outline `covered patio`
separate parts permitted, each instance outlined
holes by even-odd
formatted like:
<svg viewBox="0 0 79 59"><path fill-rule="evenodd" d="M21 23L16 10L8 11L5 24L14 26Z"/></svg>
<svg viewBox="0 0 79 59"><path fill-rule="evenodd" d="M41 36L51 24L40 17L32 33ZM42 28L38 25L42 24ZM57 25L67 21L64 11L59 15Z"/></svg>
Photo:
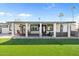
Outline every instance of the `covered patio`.
<svg viewBox="0 0 79 59"><path fill-rule="evenodd" d="M71 28L72 24L76 23L74 21L62 22L32 22L26 21L28 22L18 21L13 21L11 22L7 22L12 26L10 27L11 29L12 36L19 36L28 37L26 38L31 37L39 37L37 38L41 37L75 37L75 33L77 32L72 31L72 26ZM73 36L72 35L73 32Z"/></svg>

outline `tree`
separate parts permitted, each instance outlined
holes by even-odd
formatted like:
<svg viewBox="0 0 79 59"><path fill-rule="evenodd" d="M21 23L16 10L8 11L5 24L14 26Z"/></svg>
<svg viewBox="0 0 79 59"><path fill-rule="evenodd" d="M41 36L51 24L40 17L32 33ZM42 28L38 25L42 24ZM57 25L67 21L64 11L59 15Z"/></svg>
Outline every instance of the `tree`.
<svg viewBox="0 0 79 59"><path fill-rule="evenodd" d="M70 10L71 10L72 14L72 19L74 22L74 10L77 8L74 6L72 6Z"/></svg>
<svg viewBox="0 0 79 59"><path fill-rule="evenodd" d="M61 11L58 16L60 19L61 21L62 19L62 18L64 15L63 11L62 13Z"/></svg>
<svg viewBox="0 0 79 59"><path fill-rule="evenodd" d="M64 13L62 12L60 12L58 16L60 19L61 22L63 15L64 17ZM60 25L60 31L61 35L60 33L61 37L63 34L62 33L63 29L63 25L61 23Z"/></svg>

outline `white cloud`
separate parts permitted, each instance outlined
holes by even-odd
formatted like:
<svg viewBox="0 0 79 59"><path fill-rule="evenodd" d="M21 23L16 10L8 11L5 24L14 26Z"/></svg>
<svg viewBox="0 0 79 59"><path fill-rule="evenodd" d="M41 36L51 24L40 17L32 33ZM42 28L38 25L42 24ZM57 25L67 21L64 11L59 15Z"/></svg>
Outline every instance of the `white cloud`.
<svg viewBox="0 0 79 59"><path fill-rule="evenodd" d="M8 12L0 12L0 16L12 16L12 14Z"/></svg>
<svg viewBox="0 0 79 59"><path fill-rule="evenodd" d="M6 13L7 16L12 16L12 14L10 13Z"/></svg>
<svg viewBox="0 0 79 59"><path fill-rule="evenodd" d="M0 16L6 15L5 14L5 12L0 12Z"/></svg>
<svg viewBox="0 0 79 59"><path fill-rule="evenodd" d="M43 8L48 9L54 9L58 11L63 11L65 9L57 7L56 4L57 3L53 3L51 4L47 4L46 7Z"/></svg>
<svg viewBox="0 0 79 59"><path fill-rule="evenodd" d="M47 3L46 6L44 6L45 9L49 9L56 8L56 4L54 3L51 4Z"/></svg>
<svg viewBox="0 0 79 59"><path fill-rule="evenodd" d="M54 2L53 4L52 2L52 4L48 6L48 10L49 9L56 7Z"/></svg>
<svg viewBox="0 0 79 59"><path fill-rule="evenodd" d="M79 19L79 15L78 13L75 17Z"/></svg>
<svg viewBox="0 0 79 59"><path fill-rule="evenodd" d="M79 23L79 14L75 16L74 19L75 21Z"/></svg>
<svg viewBox="0 0 79 59"><path fill-rule="evenodd" d="M22 14L18 14L18 16L27 17L33 16L31 14L21 13Z"/></svg>

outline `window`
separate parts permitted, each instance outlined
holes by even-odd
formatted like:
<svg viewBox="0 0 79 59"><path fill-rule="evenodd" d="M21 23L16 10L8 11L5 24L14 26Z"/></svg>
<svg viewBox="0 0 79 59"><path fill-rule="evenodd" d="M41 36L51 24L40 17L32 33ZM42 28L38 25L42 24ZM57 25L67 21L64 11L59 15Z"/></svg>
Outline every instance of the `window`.
<svg viewBox="0 0 79 59"><path fill-rule="evenodd" d="M54 25L50 24L48 25L47 26L47 30L49 31L53 31L53 26Z"/></svg>
<svg viewBox="0 0 79 59"><path fill-rule="evenodd" d="M11 24L9 24L9 31L11 31Z"/></svg>
<svg viewBox="0 0 79 59"><path fill-rule="evenodd" d="M3 25L0 25L0 29L2 26Z"/></svg>
<svg viewBox="0 0 79 59"><path fill-rule="evenodd" d="M61 23L60 28L60 32L63 32L63 25Z"/></svg>
<svg viewBox="0 0 79 59"><path fill-rule="evenodd" d="M39 29L38 25L31 25L30 27L31 31L38 31Z"/></svg>
<svg viewBox="0 0 79 59"><path fill-rule="evenodd" d="M6 25L2 25L3 28L7 28L9 26L5 24Z"/></svg>

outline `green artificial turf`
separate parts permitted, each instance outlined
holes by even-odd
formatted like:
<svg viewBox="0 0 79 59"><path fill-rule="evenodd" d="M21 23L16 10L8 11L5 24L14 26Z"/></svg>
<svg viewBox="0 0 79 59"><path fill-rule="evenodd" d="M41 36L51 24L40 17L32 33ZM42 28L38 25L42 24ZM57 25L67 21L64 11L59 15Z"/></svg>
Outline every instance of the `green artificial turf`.
<svg viewBox="0 0 79 59"><path fill-rule="evenodd" d="M79 45L0 45L0 55L5 56L3 55L8 56L73 56L71 55L75 56L79 56Z"/></svg>
<svg viewBox="0 0 79 59"><path fill-rule="evenodd" d="M53 45L51 44L55 45L53 44L58 45L66 45L64 44L68 45L70 44L71 45L78 45L79 43L79 39L39 39L41 38L37 39L38 38L34 39L6 39L8 40L4 39L3 40L1 39L0 45Z"/></svg>
<svg viewBox="0 0 79 59"><path fill-rule="evenodd" d="M4 39L0 39L0 56L79 56L79 39L10 39L2 38Z"/></svg>
<svg viewBox="0 0 79 59"><path fill-rule="evenodd" d="M10 40L10 38L0 38L0 44L6 42Z"/></svg>

